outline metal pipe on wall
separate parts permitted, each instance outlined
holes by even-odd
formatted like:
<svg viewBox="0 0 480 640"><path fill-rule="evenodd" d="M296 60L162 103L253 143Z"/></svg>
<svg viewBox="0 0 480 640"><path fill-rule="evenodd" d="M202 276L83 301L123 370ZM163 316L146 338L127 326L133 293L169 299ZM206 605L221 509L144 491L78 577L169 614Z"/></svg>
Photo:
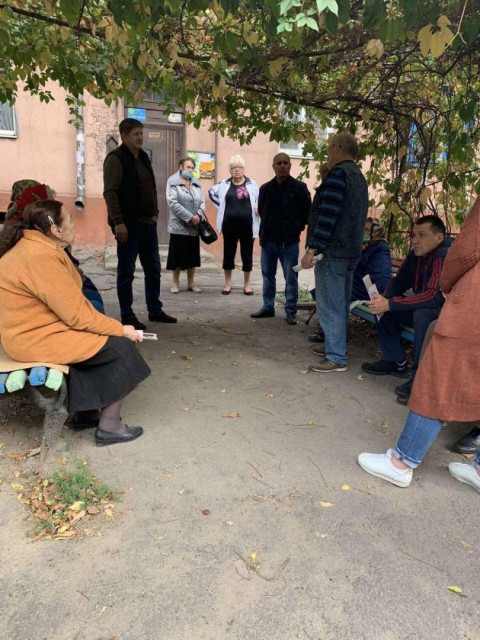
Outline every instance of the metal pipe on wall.
<svg viewBox="0 0 480 640"><path fill-rule="evenodd" d="M83 106L80 102L76 102L76 109L77 116L76 125L76 155L77 177L77 192L74 205L77 210L83 210L85 205L85 156Z"/></svg>

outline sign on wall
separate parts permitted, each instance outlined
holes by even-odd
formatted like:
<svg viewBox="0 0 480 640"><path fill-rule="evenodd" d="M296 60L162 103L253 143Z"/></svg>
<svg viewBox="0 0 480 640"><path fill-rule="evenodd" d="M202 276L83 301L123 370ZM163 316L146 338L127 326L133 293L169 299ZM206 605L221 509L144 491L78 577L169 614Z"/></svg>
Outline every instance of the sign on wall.
<svg viewBox="0 0 480 640"><path fill-rule="evenodd" d="M197 179L199 178L214 179L215 161L215 154L191 151L187 151L187 156L191 157L195 162L196 167L194 173L194 174Z"/></svg>
<svg viewBox="0 0 480 640"><path fill-rule="evenodd" d="M135 119L141 122L146 122L147 117L147 113L146 109L140 108L127 107L127 117Z"/></svg>

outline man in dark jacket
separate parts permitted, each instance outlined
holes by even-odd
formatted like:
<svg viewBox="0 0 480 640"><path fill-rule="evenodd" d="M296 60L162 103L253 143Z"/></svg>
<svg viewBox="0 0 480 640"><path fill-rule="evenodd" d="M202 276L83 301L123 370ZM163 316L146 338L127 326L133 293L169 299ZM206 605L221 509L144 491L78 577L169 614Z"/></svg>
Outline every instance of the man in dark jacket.
<svg viewBox="0 0 480 640"><path fill-rule="evenodd" d="M275 316L274 306L276 290L276 276L278 259L280 260L285 278L285 302L286 322L291 325L297 324L296 316L298 296L298 275L292 268L298 264L300 235L306 225L311 205L311 197L306 184L290 176L291 164L290 157L284 153L278 153L273 160L274 178L260 187L258 205L258 213L261 219L259 234L261 248L261 264L263 280L263 306L258 312L251 314L251 318L263 318Z"/></svg>
<svg viewBox="0 0 480 640"><path fill-rule="evenodd" d="M445 238L446 230L443 222L438 216L428 215L419 218L414 226L412 234L412 248L396 275L391 280L382 295L367 303L372 313L383 314L377 325L382 353L382 359L376 362L367 362L362 365L363 371L375 375L390 375L409 378L407 382L397 387L395 391L400 398L408 398L417 369L424 340L429 324L438 317L444 302L444 297L439 286L440 275L446 255L453 240ZM410 371L401 340L402 325L413 327L415 331L414 342L414 360Z"/></svg>
<svg viewBox="0 0 480 640"><path fill-rule="evenodd" d="M338 133L330 140L327 153L329 170L316 190L309 222L306 251L301 263L303 268L312 268L316 255L315 276L315 293L318 319L325 336L325 348L321 362L317 365L310 366L310 371L325 373L347 370L347 359L346 346L349 310L352 288L353 274L361 254L364 229L368 208L368 187L360 168L355 162L358 152L358 145L353 135L346 133Z"/></svg>
<svg viewBox="0 0 480 640"><path fill-rule="evenodd" d="M104 162L104 196L107 206L109 224L117 240L117 291L120 307L122 324L132 325L137 329L146 330L146 325L137 319L132 308L133 298L132 285L134 277L136 260L139 255L145 278L145 296L150 321L173 323L177 321L163 311L160 299L160 285L161 269L159 256L157 230L158 208L155 179L149 157L142 149L143 143L143 124L137 120L128 117L120 123L119 128L122 143L119 147L108 154Z"/></svg>

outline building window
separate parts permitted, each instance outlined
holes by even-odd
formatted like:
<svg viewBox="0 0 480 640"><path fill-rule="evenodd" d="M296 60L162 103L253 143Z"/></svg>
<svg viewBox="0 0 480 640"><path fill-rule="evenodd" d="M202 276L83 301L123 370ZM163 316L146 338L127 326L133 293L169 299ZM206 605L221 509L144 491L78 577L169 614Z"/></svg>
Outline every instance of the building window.
<svg viewBox="0 0 480 640"><path fill-rule="evenodd" d="M17 138L17 125L15 109L14 105L7 103L0 103L0 137L13 138Z"/></svg>
<svg viewBox="0 0 480 640"><path fill-rule="evenodd" d="M279 152L287 153L290 157L303 157L304 142L298 142L293 139L279 143ZM316 140L319 145L327 139L328 135L331 130L322 128L315 118L314 123L315 136ZM285 116L293 124L298 124L306 121L307 116L304 107L298 113L292 116ZM312 156L307 155L306 158L311 158Z"/></svg>

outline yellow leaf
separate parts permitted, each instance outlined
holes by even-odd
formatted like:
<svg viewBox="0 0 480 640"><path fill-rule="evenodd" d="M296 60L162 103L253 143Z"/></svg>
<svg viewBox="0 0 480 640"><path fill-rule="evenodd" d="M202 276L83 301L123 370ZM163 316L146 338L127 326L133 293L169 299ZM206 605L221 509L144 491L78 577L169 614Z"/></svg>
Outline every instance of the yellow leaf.
<svg viewBox="0 0 480 640"><path fill-rule="evenodd" d="M425 56L427 55L430 49L430 46L432 35L431 29L432 25L428 24L419 31L417 39L420 44L421 53Z"/></svg>
<svg viewBox="0 0 480 640"><path fill-rule="evenodd" d="M459 594L463 593L461 588L458 586L452 585L448 585L446 588L451 591Z"/></svg>
<svg viewBox="0 0 480 640"><path fill-rule="evenodd" d="M124 488L122 491L123 494L127 494L133 491L133 488L131 487L129 488Z"/></svg>
<svg viewBox="0 0 480 640"><path fill-rule="evenodd" d="M80 511L84 503L83 501L77 501L68 507L71 511L77 512Z"/></svg>
<svg viewBox="0 0 480 640"><path fill-rule="evenodd" d="M470 544L464 541L461 541L460 543L462 547L466 548L470 548Z"/></svg>
<svg viewBox="0 0 480 640"><path fill-rule="evenodd" d="M255 552L252 552L249 557L250 557L251 562L254 563L256 562L256 557L257 557Z"/></svg>
<svg viewBox="0 0 480 640"><path fill-rule="evenodd" d="M22 484L17 482L12 482L11 485L12 489L17 490L21 490L23 489L23 485Z"/></svg>
<svg viewBox="0 0 480 640"><path fill-rule="evenodd" d="M441 32L439 31L431 36L430 46L430 50L433 56L437 58L441 56L445 49L445 44L444 39Z"/></svg>
<svg viewBox="0 0 480 640"><path fill-rule="evenodd" d="M371 39L366 46L366 52L368 56L380 58L383 54L384 48L383 42L379 39Z"/></svg>
<svg viewBox="0 0 480 640"><path fill-rule="evenodd" d="M63 533L69 529L69 525L64 525L60 527L57 532L59 534Z"/></svg>
<svg viewBox="0 0 480 640"><path fill-rule="evenodd" d="M264 395L266 396L264 397L270 398L274 398L275 396L274 394L268 393Z"/></svg>
<svg viewBox="0 0 480 640"><path fill-rule="evenodd" d="M432 194L432 190L428 187L426 187L421 190L419 198L420 202L422 205L426 205L428 201L428 199Z"/></svg>
<svg viewBox="0 0 480 640"><path fill-rule="evenodd" d="M14 477L17 478L20 476L20 471L16 470L14 474Z"/></svg>
<svg viewBox="0 0 480 640"><path fill-rule="evenodd" d="M307 425L314 425L314 421L313 420L309 420L307 423Z"/></svg>
<svg viewBox="0 0 480 640"><path fill-rule="evenodd" d="M172 477L172 473L171 473L168 471L164 470L163 472L162 470L162 473L164 476L169 478Z"/></svg>
<svg viewBox="0 0 480 640"><path fill-rule="evenodd" d="M437 25L440 27L446 27L451 24L451 23L447 16L443 15L442 15L438 18L437 23Z"/></svg>
<svg viewBox="0 0 480 640"><path fill-rule="evenodd" d="M226 392L226 389L223 389L219 392L224 393Z"/></svg>
<svg viewBox="0 0 480 640"><path fill-rule="evenodd" d="M449 45L453 40L455 36L454 35L452 31L447 27L442 27L442 28L440 32L444 42L445 46Z"/></svg>
<svg viewBox="0 0 480 640"><path fill-rule="evenodd" d="M229 413L224 415L223 417L226 418L239 418L240 416L241 415L237 412L231 412Z"/></svg>
<svg viewBox="0 0 480 640"><path fill-rule="evenodd" d="M106 508L104 511L105 515L107 515L109 517L113 517L114 513L112 509L110 508Z"/></svg>
<svg viewBox="0 0 480 640"><path fill-rule="evenodd" d="M57 539L62 539L72 537L76 535L76 531L74 530L69 530L62 533L57 534L54 536L56 540ZM51 536L46 536L46 539L50 537Z"/></svg>
<svg viewBox="0 0 480 640"><path fill-rule="evenodd" d="M343 491L347 491L350 490L351 487L347 484L343 484L341 488Z"/></svg>
<svg viewBox="0 0 480 640"><path fill-rule="evenodd" d="M322 507L327 508L332 507L333 505L333 503L328 501L320 501L319 503Z"/></svg>

